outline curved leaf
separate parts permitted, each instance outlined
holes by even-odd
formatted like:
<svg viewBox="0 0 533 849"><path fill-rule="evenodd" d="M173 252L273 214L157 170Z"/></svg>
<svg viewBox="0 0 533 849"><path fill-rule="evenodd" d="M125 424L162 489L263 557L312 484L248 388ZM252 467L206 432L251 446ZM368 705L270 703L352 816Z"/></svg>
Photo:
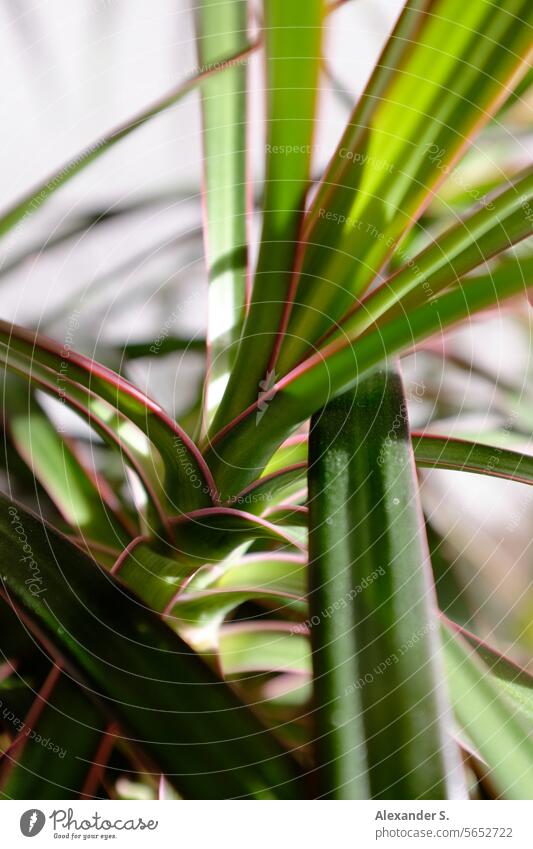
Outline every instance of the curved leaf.
<svg viewBox="0 0 533 849"><path fill-rule="evenodd" d="M127 381L109 369L72 350L68 345L62 346L52 340L4 321L0 321L0 354L8 367L11 353L20 353L29 358L31 364L35 362L54 371L58 382L62 387L67 383L77 383L106 402L132 422L146 435L159 451L165 467L165 488L167 497L176 510L199 507L211 502L213 488L209 470L191 439L182 430L158 405Z"/></svg>
<svg viewBox="0 0 533 849"><path fill-rule="evenodd" d="M456 285L465 274L529 236L532 230L532 223L526 212L526 204L533 203L533 167L519 176L495 198L486 200L480 209L453 226L359 303L352 308L352 315L342 320L335 336L356 337L370 327L389 309L395 305L404 312L435 298L447 286ZM533 282L533 260L512 257L495 273L519 275L526 286ZM487 285L490 285L491 275L487 275Z"/></svg>
<svg viewBox="0 0 533 849"><path fill-rule="evenodd" d="M67 670L82 678L107 710L130 732L130 741L150 755L159 772L163 772L181 793L194 798L289 797L300 794L298 772L291 758L262 727L251 712L209 668L205 663L170 629L117 579L105 572L53 530L4 498L0 500L0 545L3 563L2 592L28 621L47 652L60 655ZM32 593L27 583L28 566L20 561L21 547L16 527L20 523L32 549L34 580L38 571L40 593ZM139 686L144 694L139 702Z"/></svg>
<svg viewBox="0 0 533 849"><path fill-rule="evenodd" d="M230 508L211 508L187 514L172 523L174 555L170 554L171 546L166 544L164 552L159 552L144 538L138 538L126 549L113 568L113 573L119 575L151 608L161 612L173 610L178 597L197 570L206 565L220 563L238 546L255 539L267 539L279 547L293 549L302 547L298 541L264 519Z"/></svg>
<svg viewBox="0 0 533 849"><path fill-rule="evenodd" d="M455 438L430 434L421 434L413 432L413 448L417 465L428 468L439 468L464 471L496 477L533 485L533 457L516 451Z"/></svg>
<svg viewBox="0 0 533 849"><path fill-rule="evenodd" d="M23 458L35 477L47 492L67 522L84 537L102 543L121 548L128 543L130 535L115 513L105 488L99 486L98 480L88 473L69 444L61 437L26 386L22 383L4 385L4 397L7 402L9 430L19 455Z"/></svg>
<svg viewBox="0 0 533 849"><path fill-rule="evenodd" d="M472 647L460 632L445 628L443 632L446 665L453 705L459 723L490 767L490 776L503 796L510 799L530 799L533 794L533 742L528 735L522 712L502 689L501 683L493 679L486 665L479 657L479 647ZM531 728L530 720L527 727Z"/></svg>
<svg viewBox="0 0 533 849"><path fill-rule="evenodd" d="M212 75L223 72L237 62L244 59L257 45L251 44L235 54L221 58L214 66L208 66L175 87L157 101L138 113L116 129L95 141L62 167L48 177L44 183L30 191L0 216L0 238L18 223L28 217L45 203L54 192L120 141L152 118L168 109L197 87L201 82Z"/></svg>

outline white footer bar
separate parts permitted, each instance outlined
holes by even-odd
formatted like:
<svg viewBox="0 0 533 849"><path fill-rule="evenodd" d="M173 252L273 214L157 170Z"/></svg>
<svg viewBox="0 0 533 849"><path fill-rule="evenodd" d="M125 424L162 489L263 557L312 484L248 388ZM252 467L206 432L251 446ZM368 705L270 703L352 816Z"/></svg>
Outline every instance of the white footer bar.
<svg viewBox="0 0 533 849"><path fill-rule="evenodd" d="M136 846L165 848L210 849L301 849L366 849L371 846L382 847L461 847L472 849L479 847L533 847L533 802L354 802L297 801L293 802L199 801L84 801L80 802L62 801L4 801L0 809L2 845L8 847L31 846L35 849L72 844L123 847Z"/></svg>

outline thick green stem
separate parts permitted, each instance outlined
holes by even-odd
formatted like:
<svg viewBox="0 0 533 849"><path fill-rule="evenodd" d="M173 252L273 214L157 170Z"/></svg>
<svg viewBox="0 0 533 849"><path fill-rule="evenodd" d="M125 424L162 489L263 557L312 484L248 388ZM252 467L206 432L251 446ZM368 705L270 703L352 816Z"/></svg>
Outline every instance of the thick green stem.
<svg viewBox="0 0 533 849"><path fill-rule="evenodd" d="M320 795L332 798L373 798L440 799L463 794L453 751L446 741L449 709L443 688L436 603L422 521L405 402L399 373L392 369L375 371L356 390L335 400L312 419L309 465L310 548L310 626L312 635L315 690L316 748Z"/></svg>

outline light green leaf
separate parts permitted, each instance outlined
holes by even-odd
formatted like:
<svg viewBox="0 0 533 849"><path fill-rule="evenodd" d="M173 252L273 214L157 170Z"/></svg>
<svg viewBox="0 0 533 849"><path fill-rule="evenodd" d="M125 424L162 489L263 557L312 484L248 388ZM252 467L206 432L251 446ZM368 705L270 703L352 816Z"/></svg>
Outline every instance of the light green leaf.
<svg viewBox="0 0 533 849"><path fill-rule="evenodd" d="M114 506L108 503L105 488L100 489L97 481L82 464L71 446L61 437L29 390L22 381L15 384L10 382L4 385L5 397L8 401L8 417L10 434L19 454L25 461L34 476L42 485L68 524L72 526L75 533L94 541L120 548L127 544L130 536L114 512Z"/></svg>
<svg viewBox="0 0 533 849"><path fill-rule="evenodd" d="M315 343L371 284L403 234L413 225L431 199L436 186L448 175L470 139L506 99L526 69L530 47L532 14L530 0L510 0L503 5L474 0L466 4L460 0L408 0L398 23L353 114L311 208L305 230L306 249L295 303L277 367L278 374L286 374L305 354L310 343Z"/></svg>
<svg viewBox="0 0 533 849"><path fill-rule="evenodd" d="M472 741L490 768L490 776L501 794L508 799L530 799L533 795L533 741L528 737L527 728L531 729L531 721L524 723L523 708L515 705L513 697L502 684L501 676L496 682L479 655L482 651L479 646L474 648L464 638L461 633L447 628L443 632L447 673L455 713L460 726ZM489 662L490 668L494 668L494 663Z"/></svg>
<svg viewBox="0 0 533 849"><path fill-rule="evenodd" d="M321 55L322 27L325 10L324 0L308 0L300 4L276 0L265 0L264 5L264 36L266 59L267 135L265 150L265 173L262 234L257 268L254 280L250 307L237 357L226 392L216 417L216 429L222 426L266 389L271 378L269 366L279 340L277 336L290 287L293 268L297 260L304 207L309 184L317 99L317 87Z"/></svg>
<svg viewBox="0 0 533 849"><path fill-rule="evenodd" d="M416 465L428 468L439 468L464 471L496 477L533 485L533 456L503 448L449 437L430 434L412 433Z"/></svg>
<svg viewBox="0 0 533 849"><path fill-rule="evenodd" d="M247 184L246 161L247 135L246 124L247 106L246 83L247 79L246 64L244 60L221 74L209 77L201 86L203 123L203 154L205 209L204 241L209 278L208 341L210 362L206 390L207 418L211 418L224 390L235 351L233 344L238 338L244 317L247 297ZM225 56L243 51L247 45L247 0L201 0L197 15L198 51L201 66L211 66Z"/></svg>

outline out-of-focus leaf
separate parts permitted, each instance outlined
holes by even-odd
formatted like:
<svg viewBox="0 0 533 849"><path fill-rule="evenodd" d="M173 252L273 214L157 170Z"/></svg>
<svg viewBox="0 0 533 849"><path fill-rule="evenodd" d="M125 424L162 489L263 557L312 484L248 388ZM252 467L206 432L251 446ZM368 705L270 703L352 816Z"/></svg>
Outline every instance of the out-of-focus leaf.
<svg viewBox="0 0 533 849"><path fill-rule="evenodd" d="M283 750L252 714L187 645L119 581L71 546L67 540L17 505L3 498L0 503L0 542L3 564L2 594L25 616L47 652L60 654L65 668L85 680L105 707L130 733L130 742L141 748L182 794L195 798L288 797L300 795L298 771L289 753ZM26 583L28 569L20 563L20 543L12 524L15 519L23 523L40 575L40 594L33 594ZM139 687L144 695L139 703Z"/></svg>
<svg viewBox="0 0 533 849"><path fill-rule="evenodd" d="M235 63L245 58L256 46L252 44L235 54L220 58L215 66L208 66L175 87L164 96L108 134L95 141L53 174L42 184L30 191L0 216L0 238L20 221L26 219L43 205L51 195L100 156L152 118L170 108L207 78L218 73L222 73Z"/></svg>
<svg viewBox="0 0 533 849"><path fill-rule="evenodd" d="M453 639L456 635L461 636L487 669L494 686L510 701L529 729L529 736L533 737L533 730L531 724L533 717L533 678L530 674L489 645L467 630L461 627L447 617L443 617L443 629L448 630Z"/></svg>
<svg viewBox="0 0 533 849"><path fill-rule="evenodd" d="M469 601L469 597L459 577L455 558L452 559L450 547L445 537L442 537L430 522L426 520L426 532L434 581L436 590L439 609L447 616L462 625L471 624L473 616Z"/></svg>
<svg viewBox="0 0 533 849"><path fill-rule="evenodd" d="M306 575L306 562L300 555L268 553L260 555L249 555L209 569L210 580L204 577L197 589L195 576L175 601L169 612L185 626L220 624L226 615L247 600L267 600L277 610L287 610L302 613L305 609Z"/></svg>
<svg viewBox="0 0 533 849"><path fill-rule="evenodd" d="M10 381L4 387L4 396L7 401L9 428L14 444L37 480L41 483L65 520L84 537L112 546L121 548L126 545L130 537L124 525L119 521L105 489L100 487L97 480L84 467L67 441L61 437L27 387L22 381L14 383Z"/></svg>
<svg viewBox="0 0 533 849"><path fill-rule="evenodd" d="M164 536L170 536L170 528L165 508L166 500L162 485L164 478L164 470L160 455L144 433L126 417L100 398L89 391L84 387L65 377L61 371L56 372L23 355L10 350L7 365L9 369L32 383L44 392L58 399L72 409L111 447L118 450L124 463L136 473L144 490L148 508L147 525L156 533L160 528ZM138 514L143 517L144 505L138 504ZM0 345L0 360L2 356L2 349Z"/></svg>
<svg viewBox="0 0 533 849"><path fill-rule="evenodd" d="M113 570L130 587L152 608L160 612L173 610L174 601L196 571L205 565L221 563L237 546L254 539L267 539L280 548L292 550L302 548L297 539L264 519L231 508L213 508L184 515L179 521L173 522L175 555L170 557L170 546L166 546L164 553L158 552L142 538L132 543L117 562Z"/></svg>
<svg viewBox="0 0 533 849"><path fill-rule="evenodd" d="M194 443L163 410L160 406L115 372L76 352L67 346L63 347L52 340L6 322L0 322L0 357L9 368L12 355L21 354L28 358L30 379L34 363L51 371L56 381L56 391L66 394L67 384L78 384L105 402L135 425L156 446L164 465L164 483L161 487L176 512L181 509L193 509L209 503L214 492L209 470Z"/></svg>
<svg viewBox="0 0 533 849"><path fill-rule="evenodd" d="M18 729L18 739L4 756L0 774L0 784L5 797L17 799L36 799L79 798L81 794L104 731L106 721L89 696L67 675L57 667L53 667L39 692L35 696L27 716L15 716ZM2 692L2 700L5 705L10 697Z"/></svg>
<svg viewBox="0 0 533 849"><path fill-rule="evenodd" d="M158 356L162 356L172 353L180 352L205 354L206 347L206 343L205 339L199 338L190 338L173 336L169 336L160 340L155 345L155 340L151 340L144 342L128 342L122 345L117 345L114 350L116 359L123 360L132 360L145 357L150 357L157 352Z"/></svg>
<svg viewBox="0 0 533 849"><path fill-rule="evenodd" d="M430 434L421 434L413 432L413 448L417 465L422 467L458 470L491 476L533 485L533 456L503 448L450 437Z"/></svg>
<svg viewBox="0 0 533 849"><path fill-rule="evenodd" d="M446 628L443 632L447 673L454 710L460 726L475 745L490 768L490 776L502 796L511 799L529 799L533 794L533 743L527 732L530 723L524 724L523 708L518 708L502 684L501 677L495 680L489 670L495 666L489 660L489 668L480 657L481 649L468 643L460 632Z"/></svg>
<svg viewBox="0 0 533 849"><path fill-rule="evenodd" d="M219 637L219 655L224 674L228 676L248 672L274 671L283 672L298 672L302 674L309 674L311 670L307 637L292 631L293 626L285 626L281 623L273 621L267 624L242 623L228 624L221 629Z"/></svg>

